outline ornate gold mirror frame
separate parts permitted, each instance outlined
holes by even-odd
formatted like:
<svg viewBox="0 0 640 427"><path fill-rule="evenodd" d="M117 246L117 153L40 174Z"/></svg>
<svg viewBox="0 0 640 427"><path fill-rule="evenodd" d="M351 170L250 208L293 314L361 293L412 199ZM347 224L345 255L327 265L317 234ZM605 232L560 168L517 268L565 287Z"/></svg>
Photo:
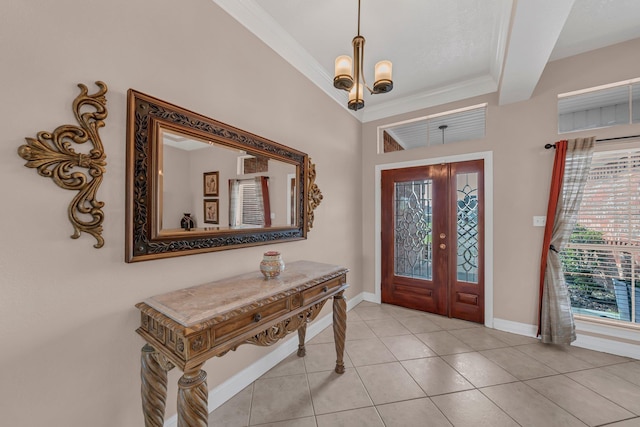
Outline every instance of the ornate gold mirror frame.
<svg viewBox="0 0 640 427"><path fill-rule="evenodd" d="M72 106L76 119L80 125L61 125L51 133L44 131L38 132L37 139L26 137L27 144L18 147L18 153L26 162L25 167L36 168L41 176L53 179L54 183L63 189L74 190L78 192L68 207L68 216L74 230L70 238L77 239L83 231L93 236L97 241L94 248L101 248L104 244L102 233L103 212L104 202L96 200L96 194L102 181L106 165L106 156L97 130L105 125L103 120L107 117L106 100L107 85L100 81L96 81L99 91L89 96L86 85L78 84L81 93L75 98ZM89 142L94 146L87 152L76 152L73 144L83 144ZM96 111L81 112L88 107ZM86 174L78 169L87 169Z"/></svg>
<svg viewBox="0 0 640 427"><path fill-rule="evenodd" d="M315 180L315 167L305 153L131 89L128 94L127 145L127 205L125 261L132 262L163 258L304 239L313 225L313 211L323 198ZM168 129L174 133L209 144L223 146L236 151L285 163L295 167L295 190L292 195L295 217L291 225L247 227L233 227L222 224L218 227L198 227L191 229L158 231L158 224L162 223L161 211L162 183L167 178L162 161L162 131ZM219 176L220 183L227 182L229 177Z"/></svg>

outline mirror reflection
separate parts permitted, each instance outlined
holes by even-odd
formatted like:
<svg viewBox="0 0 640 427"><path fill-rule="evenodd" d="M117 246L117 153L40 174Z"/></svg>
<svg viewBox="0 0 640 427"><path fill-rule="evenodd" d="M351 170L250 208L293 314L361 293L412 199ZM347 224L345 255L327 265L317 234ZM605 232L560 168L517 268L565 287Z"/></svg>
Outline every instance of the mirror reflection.
<svg viewBox="0 0 640 427"><path fill-rule="evenodd" d="M159 220L157 232L159 236L181 232L216 231L297 226L296 198L298 193L296 177L296 165L209 141L199 139L161 127L158 135L162 142L158 160L157 212Z"/></svg>

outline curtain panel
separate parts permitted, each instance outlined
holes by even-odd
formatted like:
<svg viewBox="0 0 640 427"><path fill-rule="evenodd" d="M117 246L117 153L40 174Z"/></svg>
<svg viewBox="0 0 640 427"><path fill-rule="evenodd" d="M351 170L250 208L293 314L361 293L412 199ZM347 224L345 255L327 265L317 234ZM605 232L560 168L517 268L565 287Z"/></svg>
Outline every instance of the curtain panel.
<svg viewBox="0 0 640 427"><path fill-rule="evenodd" d="M556 152L547 215L547 219L542 249L540 283L539 322L538 336L540 335L543 343L568 344L576 340L575 328L568 289L563 275L560 253L568 241L575 226L584 188L590 169L595 141L594 137L580 138L556 143Z"/></svg>

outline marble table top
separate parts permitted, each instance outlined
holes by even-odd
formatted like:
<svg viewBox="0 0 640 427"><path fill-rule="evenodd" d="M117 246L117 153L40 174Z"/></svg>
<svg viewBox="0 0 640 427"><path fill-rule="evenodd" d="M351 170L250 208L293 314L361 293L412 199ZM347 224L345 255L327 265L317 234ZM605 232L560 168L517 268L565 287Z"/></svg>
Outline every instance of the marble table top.
<svg viewBox="0 0 640 427"><path fill-rule="evenodd" d="M220 316L239 307L283 293L294 290L299 287L310 286L316 283L318 278L335 277L348 271L345 267L309 261L298 261L287 264L283 272L277 278L265 279L259 270L237 276L170 292L148 298L143 302L154 309L186 327L195 326L209 319Z"/></svg>

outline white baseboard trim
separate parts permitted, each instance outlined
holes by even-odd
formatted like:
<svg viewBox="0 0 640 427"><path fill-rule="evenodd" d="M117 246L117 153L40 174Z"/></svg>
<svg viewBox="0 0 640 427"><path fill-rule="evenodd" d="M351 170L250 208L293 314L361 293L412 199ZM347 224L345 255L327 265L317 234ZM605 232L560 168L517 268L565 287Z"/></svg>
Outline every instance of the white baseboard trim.
<svg viewBox="0 0 640 427"><path fill-rule="evenodd" d="M493 328L501 331L508 332L531 337L536 337L537 330L537 326L523 323L505 320L504 319L494 318L493 323Z"/></svg>
<svg viewBox="0 0 640 427"><path fill-rule="evenodd" d="M616 328L605 325L600 325L576 320L577 334L577 339L571 345L592 350L631 358L640 359L640 345L596 336L581 334L580 331L609 335L613 338L617 337L626 340L638 339L640 335L637 331L630 331L623 328ZM494 321L494 328L503 331L532 337L536 337L537 330L537 326L495 318Z"/></svg>
<svg viewBox="0 0 640 427"><path fill-rule="evenodd" d="M380 304L381 304L381 299L379 294L367 292L363 292L361 295L363 296L363 300L369 302Z"/></svg>
<svg viewBox="0 0 640 427"><path fill-rule="evenodd" d="M291 334L292 338L289 338L267 355L258 360L235 375L208 392L208 411L210 413L253 382L294 352L298 346L298 339L296 334ZM327 327L332 324L332 313L328 314L319 319L317 319L308 325L306 336L306 341L309 341ZM347 312L365 299L365 293L361 293L347 301ZM164 421L164 427L177 427L177 414Z"/></svg>
<svg viewBox="0 0 640 427"><path fill-rule="evenodd" d="M611 340L603 338L580 334L578 332L577 339L571 345L588 349L612 354L625 357L630 357L636 359L640 359L640 346L630 343Z"/></svg>

